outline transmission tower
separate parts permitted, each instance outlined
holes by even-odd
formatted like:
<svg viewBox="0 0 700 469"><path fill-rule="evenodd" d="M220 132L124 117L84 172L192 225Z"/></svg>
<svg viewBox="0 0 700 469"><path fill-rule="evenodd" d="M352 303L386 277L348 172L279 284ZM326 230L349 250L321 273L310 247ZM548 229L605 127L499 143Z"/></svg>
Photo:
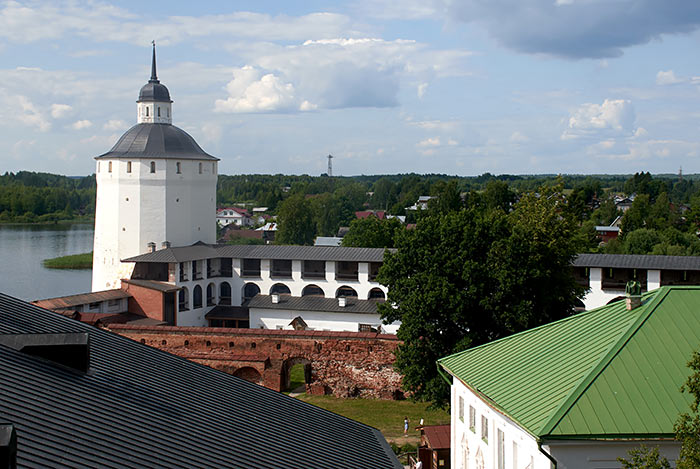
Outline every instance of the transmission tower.
<svg viewBox="0 0 700 469"><path fill-rule="evenodd" d="M328 164L327 175L330 177L332 177L332 161L333 157L330 153L327 157L328 159Z"/></svg>

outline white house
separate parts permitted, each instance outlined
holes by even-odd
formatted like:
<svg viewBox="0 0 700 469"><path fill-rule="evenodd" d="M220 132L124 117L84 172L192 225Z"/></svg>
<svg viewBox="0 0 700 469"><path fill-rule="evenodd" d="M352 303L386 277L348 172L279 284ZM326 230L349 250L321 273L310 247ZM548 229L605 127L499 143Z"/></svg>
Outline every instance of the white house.
<svg viewBox="0 0 700 469"><path fill-rule="evenodd" d="M618 457L627 457L629 450L644 445L656 447L674 464L681 446L674 439L674 424L680 413L689 411L692 398L679 390L691 371L685 366L700 341L700 287L662 287L643 295L637 303L620 301L440 359L438 363L451 383L451 461L454 468L580 469L619 468Z"/></svg>
<svg viewBox="0 0 700 469"><path fill-rule="evenodd" d="M226 207L218 210L216 214L216 222L221 226L227 226L231 224L234 224L238 226L251 226L255 224L254 220L250 215L248 211L239 207Z"/></svg>
<svg viewBox="0 0 700 469"><path fill-rule="evenodd" d="M583 286L590 289L584 298L582 307L587 310L602 306L621 297L625 292L625 285L630 280L637 280L641 283L643 291L651 291L661 286L684 285L700 285L700 256L623 255L619 254L579 254L573 263L574 275L578 282Z"/></svg>

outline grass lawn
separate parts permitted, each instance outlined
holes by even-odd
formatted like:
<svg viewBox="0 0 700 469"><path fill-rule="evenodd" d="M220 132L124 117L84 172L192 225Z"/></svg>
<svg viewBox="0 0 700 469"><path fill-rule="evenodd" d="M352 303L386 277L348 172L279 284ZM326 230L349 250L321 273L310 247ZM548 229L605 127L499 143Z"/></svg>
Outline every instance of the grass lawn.
<svg viewBox="0 0 700 469"><path fill-rule="evenodd" d="M414 442L419 435L414 429L423 417L425 425L447 424L451 422L449 412L442 410L427 410L428 403L415 403L408 400L398 401L366 399L339 399L332 396L311 396L304 394L297 397L301 400L379 429L388 441L403 442L403 422L406 415L409 419L409 433L411 442Z"/></svg>
<svg viewBox="0 0 700 469"><path fill-rule="evenodd" d="M45 259L43 262L44 267L58 269L91 269L93 261L93 252L79 254L57 257L58 258Z"/></svg>
<svg viewBox="0 0 700 469"><path fill-rule="evenodd" d="M288 390L294 390L304 385L305 383L304 366L302 363L298 363L291 367L289 374L290 378L290 384Z"/></svg>

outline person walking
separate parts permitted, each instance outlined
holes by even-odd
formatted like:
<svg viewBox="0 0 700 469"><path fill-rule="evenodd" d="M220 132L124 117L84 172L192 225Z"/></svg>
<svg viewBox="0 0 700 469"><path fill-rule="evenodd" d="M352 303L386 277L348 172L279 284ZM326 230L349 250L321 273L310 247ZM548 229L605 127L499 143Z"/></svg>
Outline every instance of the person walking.
<svg viewBox="0 0 700 469"><path fill-rule="evenodd" d="M407 436L409 425L409 420L407 416L404 419L404 436L407 437L408 435Z"/></svg>

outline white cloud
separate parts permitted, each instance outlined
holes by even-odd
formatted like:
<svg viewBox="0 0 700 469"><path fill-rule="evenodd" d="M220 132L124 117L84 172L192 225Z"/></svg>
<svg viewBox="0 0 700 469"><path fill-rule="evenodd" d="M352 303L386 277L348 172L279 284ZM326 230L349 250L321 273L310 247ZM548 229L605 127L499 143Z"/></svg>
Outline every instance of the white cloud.
<svg viewBox="0 0 700 469"><path fill-rule="evenodd" d="M78 120L71 125L72 128L76 130L80 130L92 127L93 123L89 120Z"/></svg>
<svg viewBox="0 0 700 469"><path fill-rule="evenodd" d="M461 124L459 122L453 121L429 120L431 121L426 121L410 122L410 125L418 127L425 130L436 130L445 132L454 130L456 128Z"/></svg>
<svg viewBox="0 0 700 469"><path fill-rule="evenodd" d="M54 119L58 119L66 116L70 114L73 110L72 106L65 104L51 104L51 115Z"/></svg>
<svg viewBox="0 0 700 469"><path fill-rule="evenodd" d="M423 98L428 87L428 83L422 83L418 85L417 90L417 94L418 98Z"/></svg>
<svg viewBox="0 0 700 469"><path fill-rule="evenodd" d="M675 76L674 70L669 70L667 71L659 71L656 76L656 84L661 85L669 85L681 83L685 80L679 78Z"/></svg>
<svg viewBox="0 0 700 469"><path fill-rule="evenodd" d="M525 143L530 141L530 138L528 137L524 134L519 131L514 131L511 135L509 139L511 143Z"/></svg>
<svg viewBox="0 0 700 469"><path fill-rule="evenodd" d="M225 86L229 96L226 100L218 99L215 103L215 112L252 112L289 110L300 109L300 104L295 95L294 86L290 83L284 83L280 78L271 73L263 74L262 71L251 66L246 66L235 71L233 79Z"/></svg>
<svg viewBox="0 0 700 469"><path fill-rule="evenodd" d="M13 121L18 120L25 125L38 128L42 132L48 131L51 127L51 123L46 118L41 110L27 97L23 95L6 95L1 97L3 98L6 115L2 117L7 121Z"/></svg>
<svg viewBox="0 0 700 469"><path fill-rule="evenodd" d="M124 121L119 119L112 119L114 120L110 120L103 125L103 129L113 131L124 130L128 128L128 124Z"/></svg>
<svg viewBox="0 0 700 469"><path fill-rule="evenodd" d="M441 145L441 141L439 137L431 137L433 138L428 138L423 140L418 143L417 142L417 146L422 147L434 147L439 146Z"/></svg>
<svg viewBox="0 0 700 469"><path fill-rule="evenodd" d="M220 124L212 122L202 124L201 130L205 141L215 143L219 142L223 134L221 125Z"/></svg>
<svg viewBox="0 0 700 469"><path fill-rule="evenodd" d="M607 99L601 104L588 103L581 106L571 114L568 120L568 126L562 135L562 139L571 139L588 136L613 135L627 135L635 132L634 125L636 118L634 109L631 101L621 99L613 100Z"/></svg>

